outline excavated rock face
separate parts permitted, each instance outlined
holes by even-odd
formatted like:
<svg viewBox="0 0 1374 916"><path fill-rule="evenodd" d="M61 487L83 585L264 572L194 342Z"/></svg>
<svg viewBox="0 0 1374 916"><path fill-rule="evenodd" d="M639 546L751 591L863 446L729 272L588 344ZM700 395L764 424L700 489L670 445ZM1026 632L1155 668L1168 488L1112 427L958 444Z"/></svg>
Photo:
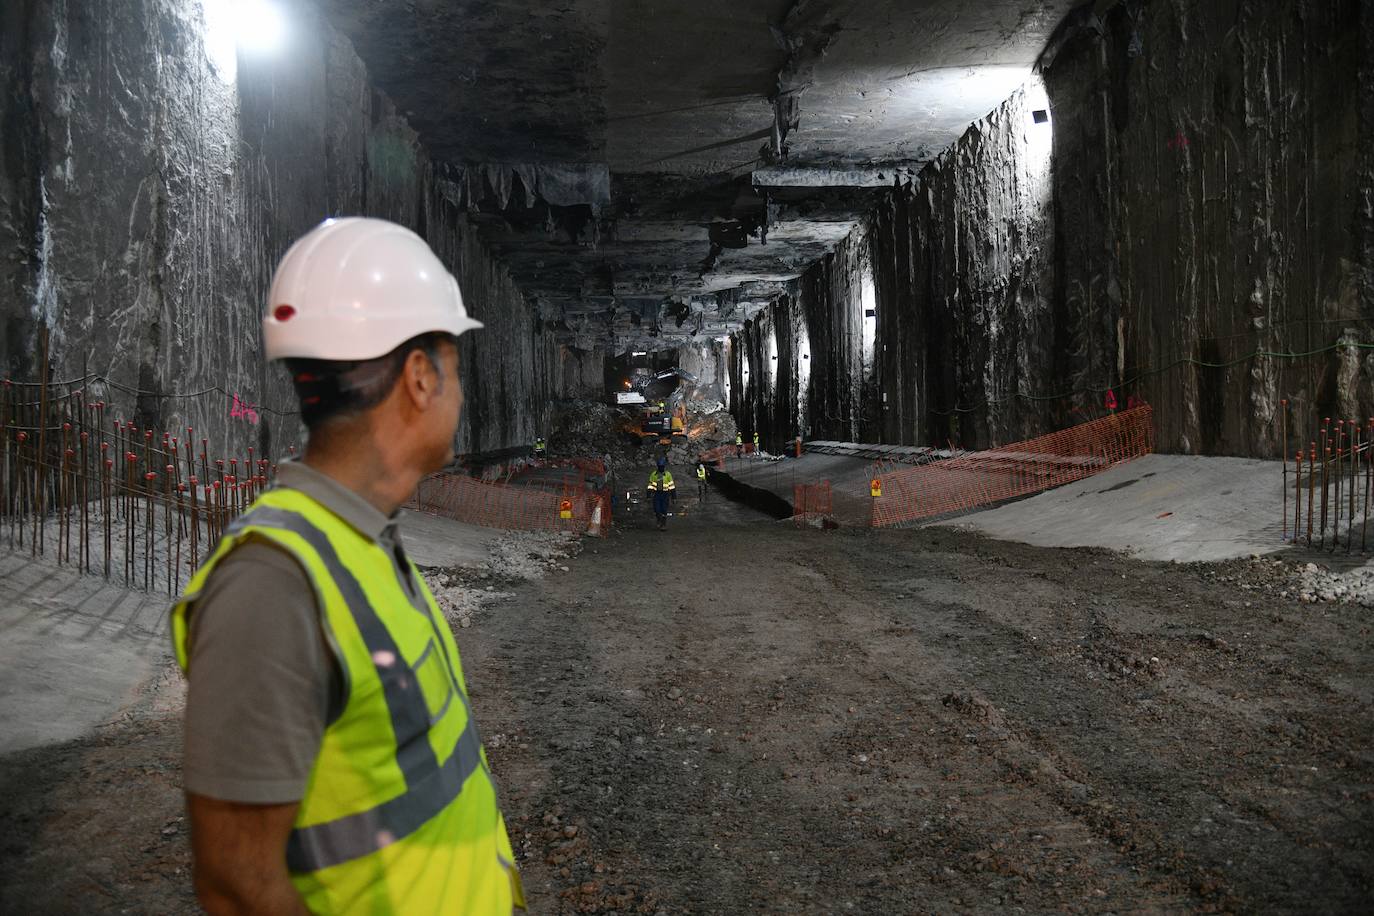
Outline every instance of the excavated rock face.
<svg viewBox="0 0 1374 916"><path fill-rule="evenodd" d="M191 426L233 448L252 443L267 451L299 439L285 378L262 363L257 317L272 267L289 242L327 214L382 215L418 229L452 266L485 330L463 345L468 410L459 450L484 453L526 445L546 426L549 401L598 393L605 353L684 348L683 360L712 364L716 395L772 448L796 435L976 446L1022 438L1143 399L1156 407L1160 448L1193 452L1276 455L1279 402L1290 399L1299 417L1374 414L1368 327L1374 311L1374 21L1361 1L1185 4L1131 0L1020 0L842 3L790 0L549 4L526 0L280 0L290 31L284 52L225 56L216 24L231 0L121 0L104 4L12 0L0 15L0 359L10 375L37 375L37 328L50 327L56 377L101 376L90 389L145 425Z"/></svg>
<svg viewBox="0 0 1374 916"><path fill-rule="evenodd" d="M372 85L352 46L307 4L291 5L290 49L276 57L216 57L215 36L198 2L53 3L17 0L0 10L0 145L0 371L21 378L37 377L36 326L52 329L52 376L62 380L97 374L88 391L112 403L112 412L172 431L190 425L220 448L277 454L301 438L285 374L263 363L259 321L272 268L291 242L328 215L362 214L388 218L420 231L457 274L470 310L487 328L463 339L462 360L467 408L457 447L463 453L496 450L532 442L551 398L600 389L601 355L571 349L541 325L522 293L462 212L449 203L443 173L405 118ZM253 406L252 417L233 409L237 402Z"/></svg>
<svg viewBox="0 0 1374 916"><path fill-rule="evenodd" d="M1247 4L1100 3L1076 13L1051 44L1044 61L1044 85L1031 81L926 167L913 185L890 194L852 239L858 258L842 247L805 274L796 298L781 302L733 339L732 407L782 438L805 426L835 438L979 446L1010 442L1140 402L1154 406L1160 450L1279 457L1281 400L1290 401L1288 452L1311 439L1314 418L1374 415L1372 251L1374 18L1365 4L1344 0L1317 8L1294 2ZM871 274L878 304L871 348L865 343L860 289ZM800 339L812 352L809 388L795 370Z"/></svg>

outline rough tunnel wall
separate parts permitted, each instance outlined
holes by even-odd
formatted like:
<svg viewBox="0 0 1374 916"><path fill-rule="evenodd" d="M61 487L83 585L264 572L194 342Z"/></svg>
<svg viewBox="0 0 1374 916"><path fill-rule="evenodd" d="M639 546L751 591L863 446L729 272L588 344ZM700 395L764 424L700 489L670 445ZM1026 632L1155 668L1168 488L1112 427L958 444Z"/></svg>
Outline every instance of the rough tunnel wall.
<svg viewBox="0 0 1374 916"><path fill-rule="evenodd" d="M605 389L605 367L604 350L585 350L563 345L558 347L556 361L559 371L559 381L557 387L560 397L604 400L607 395Z"/></svg>
<svg viewBox="0 0 1374 916"><path fill-rule="evenodd" d="M696 377L698 381L689 397L695 400L707 402L724 402L724 375L726 370L723 344L714 340L702 343L693 343L682 347L678 352L679 367Z"/></svg>
<svg viewBox="0 0 1374 916"><path fill-rule="evenodd" d="M1156 405L1160 447L1188 452L1277 455L1276 411L1283 396L1330 416L1367 417L1374 409L1368 352L1334 352L1299 360L1252 356L1258 351L1304 353L1328 348L1342 340L1371 341L1368 254L1360 245L1361 196L1369 191L1368 152L1361 153L1361 131L1368 138L1368 84L1358 84L1373 13L1358 0L1321 3L1220 1L1206 4L1156 3L1118 6L1099 26L1077 31L1046 72L1056 113L1063 274L1071 314L1092 325L1093 348L1077 347L1074 354L1099 380L1110 371L1112 382ZM1107 309L1090 311L1080 300L1092 292Z"/></svg>
<svg viewBox="0 0 1374 916"><path fill-rule="evenodd" d="M878 284L882 439L980 446L1017 439L1077 422L1137 398L1154 404L1161 450L1276 457L1278 401L1287 396L1303 415L1365 417L1374 413L1374 355L1336 343L1370 343L1374 222L1374 103L1370 103L1373 12L1356 1L1180 4L1156 1L1116 3L1101 20L1086 9L1072 18L1046 56L1044 88L1035 79L928 166L914 191L896 193L873 217L873 252ZM1297 359L1255 354L1324 352ZM1050 111L1049 125L1035 124L1035 110Z"/></svg>
<svg viewBox="0 0 1374 916"><path fill-rule="evenodd" d="M1054 354L1053 289L1053 222L1051 218L1050 126L1035 123L1031 112L1046 107L1041 93L1033 85L1015 94L929 165L915 190L895 193L874 217L874 269L878 291L878 353L877 434L889 442L955 444L973 448L1026 438L1042 430L1048 419L1043 402L1034 400L1052 380Z"/></svg>
<svg viewBox="0 0 1374 916"><path fill-rule="evenodd" d="M793 304L804 322L806 338L810 345L809 418L810 438L855 441L874 416L872 406L863 401L862 355L862 318L858 303L861 272L868 244L867 231L862 226L841 242L834 253L822 259L801 277Z"/></svg>
<svg viewBox="0 0 1374 916"><path fill-rule="evenodd" d="M3 124L0 196L0 371L20 378L37 376L36 340L39 321L51 328L53 376L105 375L118 387L93 390L127 416L173 429L189 425L228 448L252 444L274 452L300 436L285 375L262 364L259 317L272 267L291 241L327 215L377 215L401 222L424 234L459 276L469 306L488 328L464 343L464 371L470 408L459 437L460 452L500 449L532 439L538 418L567 375L557 369L556 343L538 327L516 286L479 244L465 217L438 195L429 157L386 98L373 90L354 51L306 4L292 5L291 47L279 56L216 64L207 53L200 3L165 0L122 0L105 4L13 0L0 11L0 120ZM230 415L233 396L256 408L258 420ZM187 400L164 395L209 390ZM155 393L136 399L125 388Z"/></svg>

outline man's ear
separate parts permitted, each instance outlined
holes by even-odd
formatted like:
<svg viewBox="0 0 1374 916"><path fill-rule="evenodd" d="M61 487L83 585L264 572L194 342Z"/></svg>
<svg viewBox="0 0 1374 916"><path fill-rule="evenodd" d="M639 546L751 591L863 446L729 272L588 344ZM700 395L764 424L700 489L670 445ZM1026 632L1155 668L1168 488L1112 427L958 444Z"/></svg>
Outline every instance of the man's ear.
<svg viewBox="0 0 1374 916"><path fill-rule="evenodd" d="M438 370L427 353L421 348L416 348L407 353L401 374L401 381L410 400L418 411L427 408L438 392L442 381Z"/></svg>

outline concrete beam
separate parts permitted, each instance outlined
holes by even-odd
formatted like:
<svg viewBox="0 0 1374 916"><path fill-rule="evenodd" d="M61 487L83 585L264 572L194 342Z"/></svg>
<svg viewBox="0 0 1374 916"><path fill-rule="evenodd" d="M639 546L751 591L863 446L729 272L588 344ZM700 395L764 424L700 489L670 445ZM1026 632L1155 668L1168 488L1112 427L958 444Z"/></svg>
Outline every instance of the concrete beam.
<svg viewBox="0 0 1374 916"><path fill-rule="evenodd" d="M913 180L922 166L918 163L897 163L892 165L861 168L838 169L826 168L771 166L758 169L751 174L753 187L774 188L876 188L891 187L899 180L905 183Z"/></svg>

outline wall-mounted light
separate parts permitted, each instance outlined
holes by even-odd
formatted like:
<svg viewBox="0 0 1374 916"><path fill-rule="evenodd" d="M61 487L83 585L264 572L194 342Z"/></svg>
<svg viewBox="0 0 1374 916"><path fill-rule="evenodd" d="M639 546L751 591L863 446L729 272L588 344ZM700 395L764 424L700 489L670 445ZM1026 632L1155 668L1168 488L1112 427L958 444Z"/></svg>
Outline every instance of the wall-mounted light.
<svg viewBox="0 0 1374 916"><path fill-rule="evenodd" d="M1032 121L1036 124L1047 124L1050 120L1050 115L1048 109L1036 109L1032 111Z"/></svg>

